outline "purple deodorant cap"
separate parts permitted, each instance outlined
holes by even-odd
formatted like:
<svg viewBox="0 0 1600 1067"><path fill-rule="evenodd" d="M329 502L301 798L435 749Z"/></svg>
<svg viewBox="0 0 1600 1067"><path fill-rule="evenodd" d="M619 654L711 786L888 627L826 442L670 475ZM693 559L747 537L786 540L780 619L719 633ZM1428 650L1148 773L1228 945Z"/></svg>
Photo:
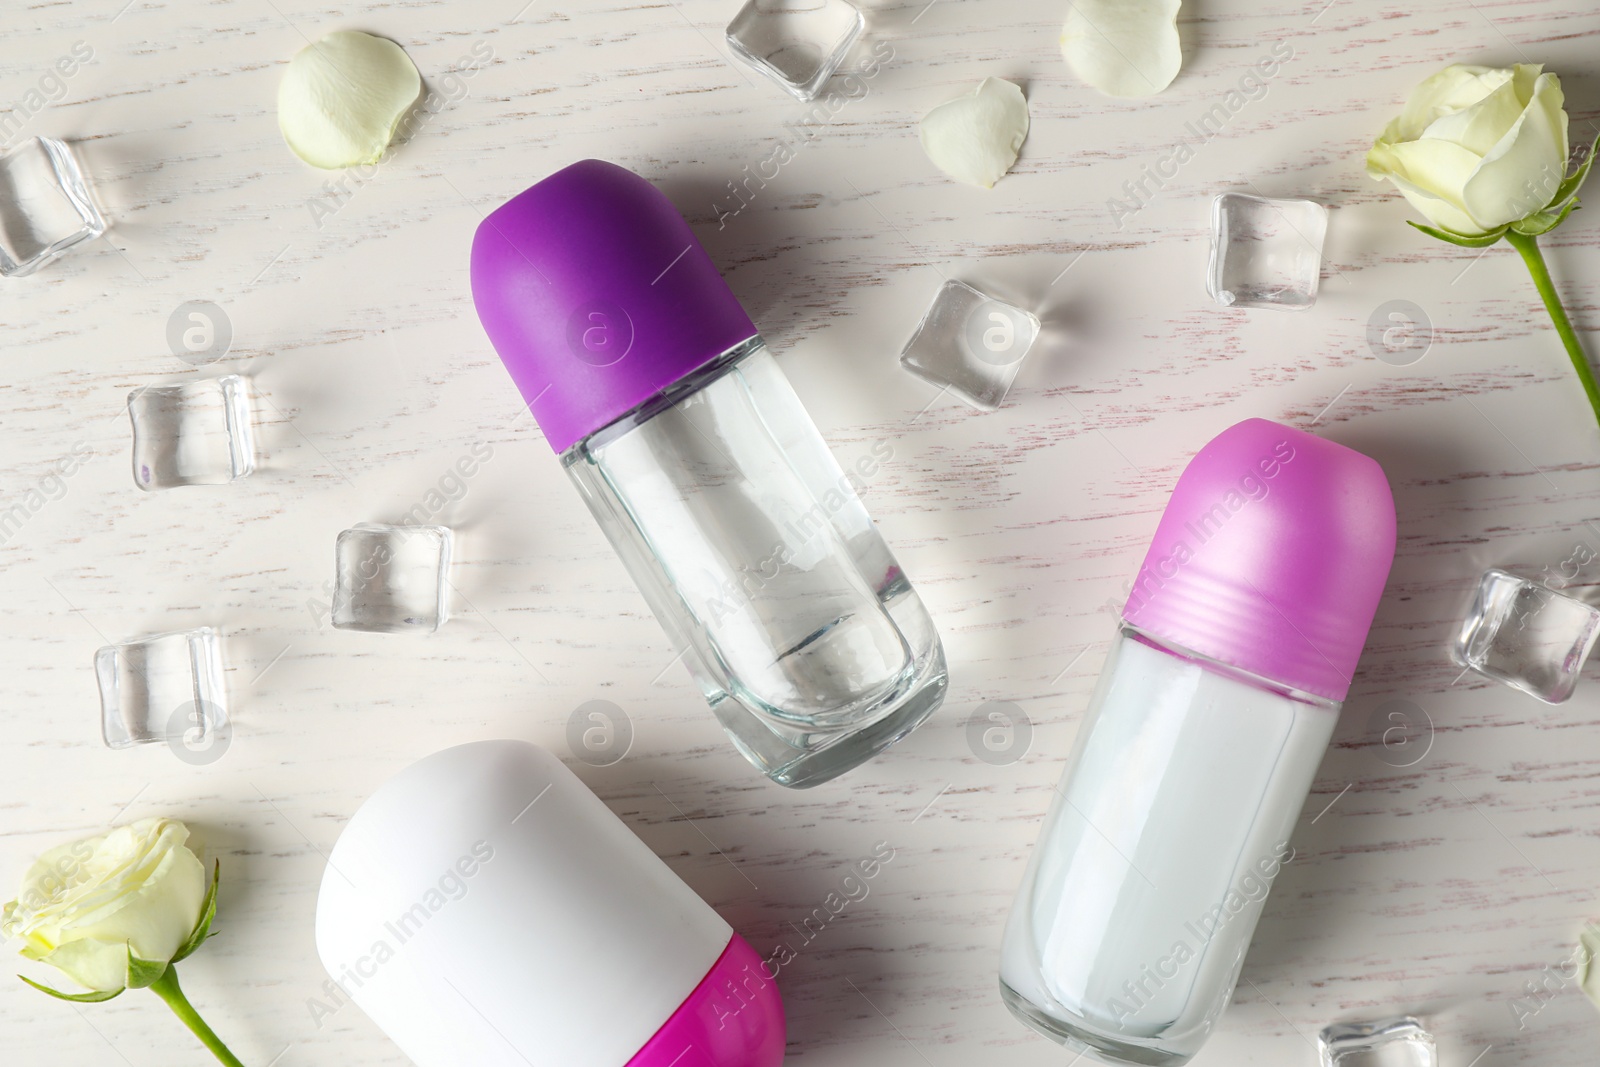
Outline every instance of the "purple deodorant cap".
<svg viewBox="0 0 1600 1067"><path fill-rule="evenodd" d="M1250 419L1225 430L1201 449L1182 474L1161 519L1122 616L1127 622L1157 638L1261 677L1337 702L1344 701L1392 564L1397 537L1393 496L1379 463L1347 447L1264 419Z"/></svg>
<svg viewBox="0 0 1600 1067"><path fill-rule="evenodd" d="M575 163L538 182L491 213L476 230L471 257L471 285L479 318L551 447L559 454L758 332L678 211L652 183L615 164L593 159Z"/></svg>

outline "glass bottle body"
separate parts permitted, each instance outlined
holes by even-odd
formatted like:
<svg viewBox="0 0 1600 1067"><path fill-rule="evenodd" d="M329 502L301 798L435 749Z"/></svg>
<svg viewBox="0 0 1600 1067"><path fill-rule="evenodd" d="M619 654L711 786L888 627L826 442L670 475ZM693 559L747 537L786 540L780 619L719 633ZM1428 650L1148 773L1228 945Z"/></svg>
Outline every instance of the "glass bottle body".
<svg viewBox="0 0 1600 1067"><path fill-rule="evenodd" d="M1272 879L1294 854L1288 842L1336 723L1339 704L1276 685L1160 642L1124 623L1116 638L1007 922L1002 951L1001 988L1006 1005L1027 1024L1059 1041L1112 1062L1165 1066L1183 1064L1197 1052L1229 1002Z"/></svg>
<svg viewBox="0 0 1600 1067"><path fill-rule="evenodd" d="M868 516L856 492L890 454L884 443L846 474L839 466L764 343L754 336L620 420L574 444L562 462L736 745L750 761L778 783L798 788L821 783L863 762L913 729L943 700L947 678L941 644L928 614Z"/></svg>

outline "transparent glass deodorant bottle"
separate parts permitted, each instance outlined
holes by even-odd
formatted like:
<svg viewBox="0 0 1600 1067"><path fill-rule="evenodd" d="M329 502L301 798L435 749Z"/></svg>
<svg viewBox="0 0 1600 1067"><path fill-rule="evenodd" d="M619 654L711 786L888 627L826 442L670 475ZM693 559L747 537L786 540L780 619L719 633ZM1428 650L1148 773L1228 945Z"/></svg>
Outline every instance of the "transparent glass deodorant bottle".
<svg viewBox="0 0 1600 1067"><path fill-rule="evenodd" d="M588 159L548 177L493 212L478 229L472 252L472 285L479 317L549 442L689 667L724 728L747 758L775 781L794 788L819 784L859 764L910 732L940 705L948 683L941 644L927 612L867 514L857 493L893 452L882 441L846 472L837 463L755 328L677 211L649 182L611 163Z"/></svg>
<svg viewBox="0 0 1600 1067"><path fill-rule="evenodd" d="M1232 426L1202 449L1181 477L1148 551L1005 929L1000 972L1002 999L1025 1023L1059 1041L1108 1062L1166 1067L1185 1063L1198 1051L1229 1001L1271 882L1293 853L1290 839L1332 732L1392 563L1395 544L1394 502L1381 467L1365 455L1298 430L1257 419Z"/></svg>

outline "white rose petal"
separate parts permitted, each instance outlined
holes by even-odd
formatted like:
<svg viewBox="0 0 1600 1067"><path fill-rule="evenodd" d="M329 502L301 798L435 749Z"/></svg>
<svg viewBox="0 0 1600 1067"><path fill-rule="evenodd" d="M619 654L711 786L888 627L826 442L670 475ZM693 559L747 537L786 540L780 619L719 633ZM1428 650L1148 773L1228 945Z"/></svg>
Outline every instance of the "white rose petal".
<svg viewBox="0 0 1600 1067"><path fill-rule="evenodd" d="M24 940L23 956L51 964L84 987L104 991L120 990L125 985L129 952L143 960L166 962L179 950L198 925L207 887L206 871L185 843L189 832L182 823L165 819L146 819L44 854L30 869L16 899L5 906L0 933Z"/></svg>
<svg viewBox="0 0 1600 1067"><path fill-rule="evenodd" d="M923 118L919 131L921 143L929 159L944 173L955 180L988 188L1004 176L1015 162L1030 127L1027 103L1020 87L1004 79L986 78L973 92L936 107Z"/></svg>
<svg viewBox="0 0 1600 1067"><path fill-rule="evenodd" d="M1424 138L1450 141L1481 156L1488 154L1522 114L1525 99L1530 98L1537 74L1532 68L1523 67L1526 77L1511 71L1491 71L1475 81L1478 89L1490 88L1488 94L1477 100L1435 104L1435 116L1417 136ZM1462 95L1466 96L1464 85Z"/></svg>
<svg viewBox="0 0 1600 1067"><path fill-rule="evenodd" d="M357 31L340 31L327 35L296 53L280 84L278 96L279 126L288 145L304 161L321 169L335 169L377 162L390 143L401 119L421 93L421 78L414 64L399 46L388 40Z"/></svg>
<svg viewBox="0 0 1600 1067"><path fill-rule="evenodd" d="M1461 196L1462 177L1477 167L1478 157L1460 146L1445 141L1411 141L1372 149L1368 156L1369 173L1375 159L1379 160L1387 176L1414 207L1434 224L1454 232L1469 234L1483 231L1466 211Z"/></svg>
<svg viewBox="0 0 1600 1067"><path fill-rule="evenodd" d="M1161 92L1176 78L1183 60L1176 22L1180 0L1072 0L1061 36L1062 54L1077 77L1101 92L1114 97L1146 97Z"/></svg>
<svg viewBox="0 0 1600 1067"><path fill-rule="evenodd" d="M24 950L23 954L49 964L86 989L100 991L113 991L126 987L130 949L126 945L90 940L83 940L64 944L55 951L35 957Z"/></svg>
<svg viewBox="0 0 1600 1067"><path fill-rule="evenodd" d="M1568 117L1563 109L1564 95L1555 74L1540 74L1535 81L1531 99L1510 130L1485 154L1478 169L1465 183L1463 201L1469 213L1487 230L1516 221L1548 205L1566 172L1568 148Z"/></svg>
<svg viewBox="0 0 1600 1067"><path fill-rule="evenodd" d="M1403 110L1386 139L1407 141L1419 138L1428 127L1442 117L1468 108L1501 86L1513 81L1513 70L1458 64L1447 67L1426 79L1412 92Z"/></svg>
<svg viewBox="0 0 1600 1067"><path fill-rule="evenodd" d="M1579 961L1578 976L1580 987L1588 997L1596 1006L1600 1008L1600 963L1596 962L1600 954L1600 925L1591 924L1585 927L1580 936L1578 957Z"/></svg>

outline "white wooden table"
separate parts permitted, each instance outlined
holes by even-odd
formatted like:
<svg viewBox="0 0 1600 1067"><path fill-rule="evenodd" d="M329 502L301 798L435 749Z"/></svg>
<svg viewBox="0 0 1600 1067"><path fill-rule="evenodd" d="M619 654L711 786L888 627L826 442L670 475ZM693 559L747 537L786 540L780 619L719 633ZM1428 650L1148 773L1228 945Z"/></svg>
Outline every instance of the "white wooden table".
<svg viewBox="0 0 1600 1067"><path fill-rule="evenodd" d="M736 0L562 4L549 0L327 7L302 0L84 0L70 4L17 3L0 15L0 105L18 103L77 41L95 55L23 129L75 141L113 226L104 240L28 279L0 283L0 507L24 496L80 441L97 457L0 548L1 877L7 886L47 846L149 814L184 818L224 873L217 939L183 968L197 1005L251 1067L405 1062L356 1008L316 1025L307 1002L322 992L311 922L324 856L357 804L394 771L433 750L480 737L527 737L567 757L567 717L585 700L610 700L630 717L635 743L614 767L574 767L631 827L763 952L772 950L880 840L898 850L879 878L783 970L792 1063L886 1067L1064 1064L1072 1057L1008 1017L995 988L1001 925L1106 649L1118 604L1179 470L1209 436L1251 415L1312 429L1378 457L1397 492L1400 550L1356 685L1221 1030L1194 1063L1311 1067L1315 1032L1327 1022L1415 1011L1439 1033L1447 1067L1593 1062L1600 1017L1570 983L1513 1010L1527 983L1562 965L1584 919L1600 915L1600 669L1569 704L1553 709L1456 671L1444 649L1480 571L1492 564L1557 571L1578 544L1600 553L1600 438L1522 266L1510 249L1460 251L1417 235L1399 196L1363 175L1362 153L1415 82L1448 62L1543 62L1563 76L1576 137L1593 138L1600 115L1600 10L1566 1L1191 0L1181 19L1186 65L1171 89L1150 101L1111 101L1074 80L1056 49L1065 4L999 0L872 4L868 40L894 49L864 95L806 127L802 107L730 60L721 41ZM467 250L480 215L547 173L588 155L613 159L659 182L693 220L843 460L891 444L867 501L942 629L953 681L946 707L907 741L840 781L800 794L766 783L728 744L532 424L476 321L468 293ZM372 179L335 192L284 147L274 120L277 79L305 40L342 27L395 38L448 102ZM131 483L126 393L194 373L167 348L168 315L196 298L224 307L234 334L225 369L252 377L263 466L235 486L143 494ZM426 639L339 632L316 614L341 528L401 517L481 442L494 456L439 517L458 531L456 618ZM221 759L191 766L162 746L103 749L90 659L105 642L208 623L224 628L234 739ZM1333 208L1321 299L1303 315L1221 310L1203 292L1209 200L1227 188L1313 197ZM898 369L898 349L943 276L1014 292L1049 324L1002 410L980 415ZM195 1065L211 1060L155 999L140 992L81 1010L0 980L0 1058L9 1065ZM953 185L931 168L915 141L919 116L991 74L1025 86L1034 124L1015 171L990 192ZM1280 41L1294 49L1280 73L1119 228L1106 207ZM1584 211L1546 242L1553 271L1593 355L1600 359L1600 225ZM974 758L965 723L988 700L1014 701L1032 724L1025 756L1003 767ZM1431 320L1431 349L1403 367L1373 357L1367 319L1392 299L1412 300ZM798 157L719 230L729 182L804 133ZM1402 758L1374 744L1395 699L1428 721ZM494 58L470 79L447 76L477 46Z"/></svg>

